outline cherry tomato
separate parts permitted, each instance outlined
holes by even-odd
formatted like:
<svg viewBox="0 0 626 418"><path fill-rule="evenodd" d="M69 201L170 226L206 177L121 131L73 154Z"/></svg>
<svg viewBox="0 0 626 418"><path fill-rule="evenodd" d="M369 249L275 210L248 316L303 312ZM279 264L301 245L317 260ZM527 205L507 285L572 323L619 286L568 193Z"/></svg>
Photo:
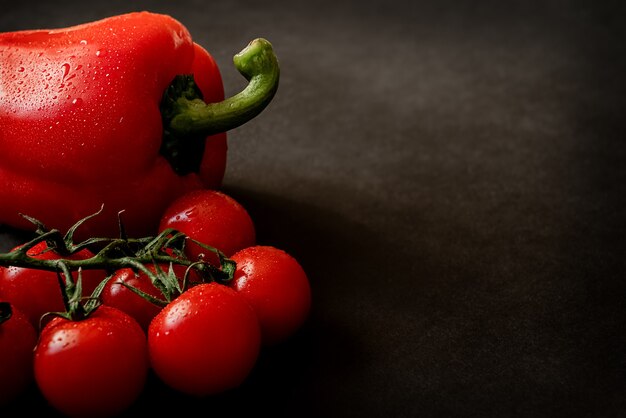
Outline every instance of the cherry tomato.
<svg viewBox="0 0 626 418"><path fill-rule="evenodd" d="M0 357L0 405L6 405L24 391L33 380L33 350L37 341L37 334L36 330L25 314L8 302L0 302Z"/></svg>
<svg viewBox="0 0 626 418"><path fill-rule="evenodd" d="M255 244L256 236L254 224L248 212L241 204L231 197L219 191L204 189L190 192L183 195L171 203L162 216L159 227L160 232L169 227L184 233L191 238L220 250L228 257L241 249ZM200 254L204 254L206 261L216 263L217 259L214 254L190 242L186 246L188 257L195 260Z"/></svg>
<svg viewBox="0 0 626 418"><path fill-rule="evenodd" d="M56 316L43 327L35 351L34 364L35 380L42 394L51 405L65 415L72 417L109 417L120 413L133 404L143 389L147 378L148 367L147 344L145 333L133 318L118 309L102 305L83 320L73 321Z"/></svg>
<svg viewBox="0 0 626 418"><path fill-rule="evenodd" d="M0 298L10 301L24 313L35 327L39 329L39 323L42 315L48 312L61 312L65 310L57 273L43 270L11 266L9 267L0 267ZM81 272L83 295L88 297L95 288L105 277L105 272L98 270L85 270ZM51 260L62 258L57 252L48 249L46 242L42 241L27 251L29 256L39 259ZM84 259L92 257L93 253L86 249L84 249L66 258L73 259ZM78 272L73 272L72 277L76 280L78 276Z"/></svg>
<svg viewBox="0 0 626 418"><path fill-rule="evenodd" d="M134 318L144 330L147 330L149 324L152 319L162 308L138 295L124 285L124 283L140 290L158 299L163 299L163 295L152 283L149 277L145 273L137 272L130 268L125 268L116 271L112 277L105 286L102 292L101 297L103 304L122 310Z"/></svg>
<svg viewBox="0 0 626 418"><path fill-rule="evenodd" d="M228 286L212 282L197 285L184 292L169 304L153 319L148 331L148 347L152 369L165 384L180 392L196 396L203 396L217 394L234 388L243 383L255 365L260 349L260 331L258 321L252 308L238 293Z"/></svg>
<svg viewBox="0 0 626 418"><path fill-rule="evenodd" d="M252 246L235 253L231 258L237 265L233 281L231 283L232 287L245 297L253 307L259 319L262 332L262 340L264 345L271 345L284 341L303 325L309 314L311 303L311 292L309 280L305 272L296 259L284 251L271 246Z"/></svg>
<svg viewBox="0 0 626 418"><path fill-rule="evenodd" d="M156 298L162 300L164 299L162 292L153 284L149 276L142 272L135 271L130 268L124 268L116 271L104 288L101 294L101 299L104 304L110 306L117 308L127 313L137 320L146 332L151 321L162 308L162 307L145 299L128 288L124 284L131 286ZM186 267L179 265L174 265L174 271L177 277L182 280L185 273ZM169 270L169 266L162 266L163 270L166 274ZM147 266L148 269L154 272L155 266ZM192 271L189 278L194 279Z"/></svg>

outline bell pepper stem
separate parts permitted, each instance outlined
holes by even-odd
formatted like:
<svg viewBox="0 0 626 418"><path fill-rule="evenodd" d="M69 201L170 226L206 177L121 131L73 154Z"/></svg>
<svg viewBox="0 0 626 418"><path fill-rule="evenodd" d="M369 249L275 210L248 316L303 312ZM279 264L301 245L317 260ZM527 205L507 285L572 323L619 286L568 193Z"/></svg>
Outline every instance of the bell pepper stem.
<svg viewBox="0 0 626 418"><path fill-rule="evenodd" d="M175 172L181 175L199 171L204 149L204 141L207 136L228 131L240 126L254 118L266 108L273 98L278 88L280 72L278 61L270 42L262 38L257 38L249 43L242 51L233 57L234 65L249 83L241 92L220 102L214 103L207 103L202 100L202 94L196 84L192 75L180 75L175 78L165 92L161 104L164 134L160 153L167 158Z"/></svg>
<svg viewBox="0 0 626 418"><path fill-rule="evenodd" d="M235 95L217 103L206 103L200 99L188 100L185 96L178 99L178 114L172 118L169 128L181 135L200 134L206 136L230 130L242 125L257 116L270 102L277 91L279 80L279 66L271 44L263 38L258 38L249 43L247 47L233 57L233 61L237 69L249 82L245 89Z"/></svg>

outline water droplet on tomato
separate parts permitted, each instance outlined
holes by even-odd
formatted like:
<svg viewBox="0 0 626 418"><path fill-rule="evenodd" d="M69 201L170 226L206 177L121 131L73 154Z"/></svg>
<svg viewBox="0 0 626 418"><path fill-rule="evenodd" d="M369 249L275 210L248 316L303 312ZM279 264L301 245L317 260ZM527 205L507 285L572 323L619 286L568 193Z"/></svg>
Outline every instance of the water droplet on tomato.
<svg viewBox="0 0 626 418"><path fill-rule="evenodd" d="M81 98L75 98L72 102L72 104L77 105L75 106L79 106L83 103L83 99Z"/></svg>
<svg viewBox="0 0 626 418"><path fill-rule="evenodd" d="M87 43L87 40L81 40L79 43L82 45L87 45L88 41Z"/></svg>
<svg viewBox="0 0 626 418"><path fill-rule="evenodd" d="M19 67L17 71L20 72L24 72L25 70L25 68L23 67Z"/></svg>

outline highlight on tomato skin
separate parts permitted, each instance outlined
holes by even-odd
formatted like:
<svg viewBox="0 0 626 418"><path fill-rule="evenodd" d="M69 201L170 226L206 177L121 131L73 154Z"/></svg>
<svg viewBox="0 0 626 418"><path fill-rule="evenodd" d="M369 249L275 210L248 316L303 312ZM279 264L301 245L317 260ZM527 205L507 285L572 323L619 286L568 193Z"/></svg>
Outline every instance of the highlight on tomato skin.
<svg viewBox="0 0 626 418"><path fill-rule="evenodd" d="M306 273L298 261L285 251L272 246L262 245L257 245L240 250L231 257L237 266L231 286L244 296L253 307L259 319L262 332L263 344L267 346L284 342L300 328L308 318L311 307L311 292L310 283Z"/></svg>

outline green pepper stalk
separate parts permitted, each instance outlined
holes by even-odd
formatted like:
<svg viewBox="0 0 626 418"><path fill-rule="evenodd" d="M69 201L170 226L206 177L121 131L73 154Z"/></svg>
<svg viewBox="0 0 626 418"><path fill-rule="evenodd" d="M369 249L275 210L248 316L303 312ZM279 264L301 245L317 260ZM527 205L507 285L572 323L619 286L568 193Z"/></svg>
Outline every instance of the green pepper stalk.
<svg viewBox="0 0 626 418"><path fill-rule="evenodd" d="M192 75L182 75L176 76L164 94L160 105L164 132L160 153L166 157L176 172L181 175L197 171L202 159L204 141L207 136L231 130L244 124L258 115L270 103L278 89L280 73L279 65L270 42L262 38L257 38L249 43L244 49L233 57L234 66L250 82L243 91L223 101L215 103L205 103L202 99L202 95Z"/></svg>

